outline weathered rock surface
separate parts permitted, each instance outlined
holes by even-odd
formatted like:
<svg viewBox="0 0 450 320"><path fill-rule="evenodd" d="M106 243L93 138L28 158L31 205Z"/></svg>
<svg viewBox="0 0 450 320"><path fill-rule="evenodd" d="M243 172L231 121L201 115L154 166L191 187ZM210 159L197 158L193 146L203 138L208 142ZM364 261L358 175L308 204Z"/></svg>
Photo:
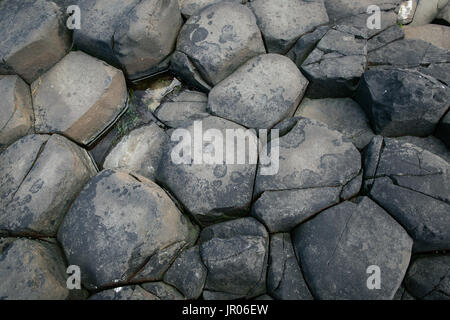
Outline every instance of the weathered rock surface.
<svg viewBox="0 0 450 320"><path fill-rule="evenodd" d="M34 234L50 236L55 235L62 220L72 202L83 187L96 172L95 167L88 155L87 152L72 142L58 135L49 136L31 135L23 138L12 145L0 156L0 179L1 183L0 216L0 233L25 234Z"/></svg>
<svg viewBox="0 0 450 320"><path fill-rule="evenodd" d="M263 166L259 166L255 186L255 194L259 195L266 191L300 190L312 188L333 187L341 187L345 185L359 174L361 167L361 161L359 153L352 143L347 140L339 133L330 129L321 122L304 118L295 118L294 125L290 131L279 139L279 172L274 175L259 175Z"/></svg>
<svg viewBox="0 0 450 320"><path fill-rule="evenodd" d="M398 69L390 67L372 69L365 72L355 96L356 101L364 108L376 133L386 136L402 136L406 135L421 136L427 136L433 133L439 121L449 108L450 89L435 79L413 70Z"/></svg>
<svg viewBox="0 0 450 320"><path fill-rule="evenodd" d="M209 93L208 108L212 114L222 117L250 128L261 129L269 129L285 118L292 116L306 90L308 82L291 60L283 56L275 54L266 54L251 59L231 75L214 87Z"/></svg>
<svg viewBox="0 0 450 320"><path fill-rule="evenodd" d="M440 25L430 24L420 26L406 26L402 28L405 34L405 39L417 39L425 41L430 43L438 47L450 50L450 27Z"/></svg>
<svg viewBox="0 0 450 320"><path fill-rule="evenodd" d="M381 48L393 42L404 38L405 36L405 32L406 28L402 28L397 25L388 28L379 34L375 36L368 40L367 47L368 52L370 52Z"/></svg>
<svg viewBox="0 0 450 320"><path fill-rule="evenodd" d="M432 136L426 137L403 136L405 137L399 137L395 139L398 141L404 143L409 143L415 145L436 155L440 157L450 163L450 150L446 147L444 143L439 140L439 139Z"/></svg>
<svg viewBox="0 0 450 320"><path fill-rule="evenodd" d="M89 300L160 300L156 296L145 290L141 286L135 285L130 286L120 287L99 292L90 297Z"/></svg>
<svg viewBox="0 0 450 320"><path fill-rule="evenodd" d="M450 23L450 3L438 13L437 19L441 19L447 21L445 22Z"/></svg>
<svg viewBox="0 0 450 320"><path fill-rule="evenodd" d="M408 232L414 240L414 251L419 252L448 249L450 245L450 218L448 214L450 207L449 163L437 155L411 144L392 139L376 136L365 150L364 161L364 169L365 187L370 197L392 215Z"/></svg>
<svg viewBox="0 0 450 320"><path fill-rule="evenodd" d="M134 79L158 72L168 67L163 62L174 49L178 32L182 23L181 15L178 7L177 0L159 1L146 0L142 1L136 0L77 0L81 10L81 23L83 27L74 31L74 42L77 48L103 60L116 67L121 67L129 78Z"/></svg>
<svg viewBox="0 0 450 320"><path fill-rule="evenodd" d="M1 99L0 104L0 151L18 139L30 133L32 133L34 124L34 114L29 86L21 79L18 76L10 75L0 76L0 95Z"/></svg>
<svg viewBox="0 0 450 320"><path fill-rule="evenodd" d="M208 271L204 294L204 299L225 299L250 298L255 297L264 293L265 289L268 255L269 237L264 227L254 219L250 218L245 218L218 224L205 228L200 235L200 252L202 259Z"/></svg>
<svg viewBox="0 0 450 320"><path fill-rule="evenodd" d="M31 87L36 120L35 129L37 133L61 133L81 144L87 145L91 143L107 129L121 114L125 110L127 98L127 92L125 80L122 72L95 58L91 57L80 51L70 53L48 72L33 83Z"/></svg>
<svg viewBox="0 0 450 320"><path fill-rule="evenodd" d="M311 99L305 98L300 105L295 115L295 116L308 118L318 120L326 124L331 129L339 131L359 149L363 148L370 142L374 135L367 117L363 109L353 100L348 98L334 99Z"/></svg>
<svg viewBox="0 0 450 320"><path fill-rule="evenodd" d="M181 127L187 125L194 120L198 120L208 116L207 107L208 98L204 93L195 91L185 91L175 98L163 103L155 112L156 117L167 126L173 128Z"/></svg>
<svg viewBox="0 0 450 320"><path fill-rule="evenodd" d="M294 46L287 55L288 56L292 57L292 59L296 64L300 68L302 64L313 50L314 50L317 44L328 31L330 27L326 26L322 26L315 29L314 31L301 36Z"/></svg>
<svg viewBox="0 0 450 320"><path fill-rule="evenodd" d="M310 82L307 92L307 96L311 98L334 98L351 96L353 92L356 88L360 78L365 70L367 62L367 41L359 38L352 34L334 29L330 29L320 41L315 49L302 64L301 69Z"/></svg>
<svg viewBox="0 0 450 320"><path fill-rule="evenodd" d="M65 264L57 245L45 242L26 239L0 238L0 281L2 285L0 287L0 298L3 300L63 300L70 297L70 293L66 286L66 281Z"/></svg>
<svg viewBox="0 0 450 320"><path fill-rule="evenodd" d="M370 52L368 56L369 65L390 65L400 67L406 67L411 68L433 64L450 63L450 51L443 48L437 47L430 43L422 40L412 39L405 39L393 42L377 50Z"/></svg>
<svg viewBox="0 0 450 320"><path fill-rule="evenodd" d="M317 188L293 190L273 191L265 191L252 207L252 215L263 223L271 233L278 232L288 232L307 219L321 211L335 204L339 203L341 187L324 187L322 188Z"/></svg>
<svg viewBox="0 0 450 320"><path fill-rule="evenodd" d="M0 36L0 74L17 74L28 83L31 83L44 73L60 60L70 49L71 44L69 30L65 27L65 23L61 9L53 1L41 0L26 0L22 1L7 0L0 2L0 30L3 30Z"/></svg>
<svg viewBox="0 0 450 320"><path fill-rule="evenodd" d="M383 10L395 9L400 2L399 0L358 0L357 2L352 0L326 0L324 1L329 17L330 17L330 21L334 21L344 17L358 15L356 14L366 13L368 7L372 5L377 5Z"/></svg>
<svg viewBox="0 0 450 320"><path fill-rule="evenodd" d="M155 175L161 159L164 146L170 140L165 132L154 123L151 124L134 130L128 135L121 139L120 141L107 156L103 165L104 169L119 169L134 172L154 181Z"/></svg>
<svg viewBox="0 0 450 320"><path fill-rule="evenodd" d="M176 290L176 289L169 285L163 282L152 282L150 283L146 283L142 284L142 288L149 292L150 293L156 296L161 300L183 300L185 299L182 294Z"/></svg>
<svg viewBox="0 0 450 320"><path fill-rule="evenodd" d="M167 271L164 276L164 281L178 289L183 294L186 299L197 299L201 296L205 283L207 274L207 270L202 261L200 255L199 247L195 246L182 252Z"/></svg>
<svg viewBox="0 0 450 320"><path fill-rule="evenodd" d="M225 1L209 6L197 14L191 16L182 28L178 38L177 50L186 56L187 61L178 64L182 69L175 68L176 74L184 74L186 65L190 62L192 65L192 69L196 69L206 83L213 86L225 78L249 59L265 52L264 44L254 16L250 9L240 4Z"/></svg>
<svg viewBox="0 0 450 320"><path fill-rule="evenodd" d="M267 280L267 285L268 293L277 299L284 300L312 300L313 298L307 286L303 277L302 272L296 259L292 244L290 234L286 233L271 235L269 266Z"/></svg>
<svg viewBox="0 0 450 320"><path fill-rule="evenodd" d="M183 15L184 16L188 18L193 15L198 13L207 6L225 1L236 2L234 3L244 4L248 1L246 0L178 0L180 8L180 10Z"/></svg>
<svg viewBox="0 0 450 320"><path fill-rule="evenodd" d="M448 254L442 255L420 256L412 262L405 279L405 286L410 293L415 297L419 299L430 300L450 300L450 255Z"/></svg>
<svg viewBox="0 0 450 320"><path fill-rule="evenodd" d="M139 176L132 176L124 172L105 170L92 179L81 192L66 216L58 233L58 238L64 249L69 263L80 266L83 284L89 289L93 289L109 285L125 283L143 268L150 258L177 243L181 243L185 246L191 245L195 240L197 231L186 217L181 214L169 197L161 188L151 181Z"/></svg>
<svg viewBox="0 0 450 320"><path fill-rule="evenodd" d="M167 187L182 204L186 210L192 214L203 224L208 224L234 217L244 216L248 213L252 197L253 184L256 170L256 160L250 161L252 157L246 155L246 151L240 147L228 155L225 141L201 141L198 135L202 133L207 136L210 129L219 130L224 137L226 137L226 130L232 130L236 133L239 140L244 139L246 132L244 128L232 122L216 117L206 117L197 126L195 122L186 128L190 134L189 138L172 134L174 141L165 148L161 162L157 172L157 180ZM224 164L227 156L244 156L244 161ZM198 146L201 158L195 155L195 146L199 141L203 144ZM223 153L222 159L215 158ZM249 132L250 137L255 137L253 133Z"/></svg>
<svg viewBox="0 0 450 320"><path fill-rule="evenodd" d="M138 1L131 11L127 12L126 18L122 18L113 36L113 47L114 53L129 79L138 79L159 72L166 67L164 60L174 51L178 34L183 22L179 9L177 0L161 1Z"/></svg>
<svg viewBox="0 0 450 320"><path fill-rule="evenodd" d="M293 239L294 247L301 263L304 276L314 296L320 299L356 299L360 300L377 299L392 299L400 285L406 272L411 254L412 240L401 226L380 207L368 198L364 197L359 199L358 203L345 202L321 213L313 219L299 226L293 233ZM377 290L369 290L367 269L372 265L379 266L383 278L381 288Z"/></svg>
<svg viewBox="0 0 450 320"><path fill-rule="evenodd" d="M253 11L257 19L257 23L264 37L268 52L284 54L289 50L302 35L312 31L318 26L328 24L328 16L323 1L284 0L253 0L249 2L249 6Z"/></svg>

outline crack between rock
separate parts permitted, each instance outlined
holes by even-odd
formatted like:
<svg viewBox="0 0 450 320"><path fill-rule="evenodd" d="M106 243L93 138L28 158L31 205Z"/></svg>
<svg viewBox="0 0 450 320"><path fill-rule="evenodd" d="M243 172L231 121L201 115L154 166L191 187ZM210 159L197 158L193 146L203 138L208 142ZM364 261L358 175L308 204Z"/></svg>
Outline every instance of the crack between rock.
<svg viewBox="0 0 450 320"><path fill-rule="evenodd" d="M13 202L15 197L17 193L20 189L22 185L26 179L33 169L37 161L44 149L48 141L48 140L44 142L43 142L40 147L29 169L15 191L12 195L11 199L4 208L8 208L11 203Z"/></svg>
<svg viewBox="0 0 450 320"><path fill-rule="evenodd" d="M354 214L354 212L353 211L347 220L345 225L341 233L337 243L330 257L327 262L327 266L329 266L330 263L332 259L333 259L338 248L340 243L341 242L350 221Z"/></svg>

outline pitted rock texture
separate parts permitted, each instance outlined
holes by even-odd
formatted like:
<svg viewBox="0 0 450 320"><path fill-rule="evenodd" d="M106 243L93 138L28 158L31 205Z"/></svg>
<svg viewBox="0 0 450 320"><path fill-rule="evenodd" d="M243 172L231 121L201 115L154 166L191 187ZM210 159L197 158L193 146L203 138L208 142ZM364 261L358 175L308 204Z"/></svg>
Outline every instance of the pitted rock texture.
<svg viewBox="0 0 450 320"><path fill-rule="evenodd" d="M52 1L42 0L25 0L21 1L9 0L5 0L0 3L0 29L6 31L1 33L0 38L0 74L17 74L30 84L49 69L68 53L71 45L70 34L69 30L65 26L62 10L64 10Z"/></svg>
<svg viewBox="0 0 450 320"><path fill-rule="evenodd" d="M232 74L217 85L210 91L208 99L208 110L213 114L240 124L248 128L263 129L269 129L285 118L292 116L304 94L308 83L306 79L289 59L283 56L275 54L266 54L251 59ZM273 82L274 78L279 80Z"/></svg>
<svg viewBox="0 0 450 320"><path fill-rule="evenodd" d="M5 152L0 155L0 179L1 183L0 216L0 233L23 234L55 236L65 214L81 189L96 173L96 169L86 151L64 137L57 135L49 136L31 135L23 138L8 148Z"/></svg>
<svg viewBox="0 0 450 320"><path fill-rule="evenodd" d="M133 277L143 268L150 257L163 251L168 247L177 243L181 243L185 246L191 245L196 239L197 230L185 216L179 211L166 193L154 183L142 177L131 175L120 171L104 170L90 181L82 191L67 214L59 231L58 238L70 263L81 267L82 281L85 286L92 289L108 286L126 281Z"/></svg>
<svg viewBox="0 0 450 320"><path fill-rule="evenodd" d="M256 172L256 159L251 160L252 156L248 151L242 149L242 145L236 144L237 154L244 157L243 161L238 164L239 159L234 160L234 164L226 163L227 155L226 141L207 141L199 139L199 135L207 135L209 129L219 130L225 138L227 129L237 133L239 139L243 137L246 129L232 122L216 117L207 117L201 122L191 123L186 129L190 136L184 136L172 135L177 139L165 147L157 174L157 180L170 190L181 203L187 211L194 215L199 222L206 225L219 221L246 215L250 208L252 197L253 184ZM196 155L194 148L199 144L200 155ZM222 165L214 157L222 155ZM256 138L254 132L248 132L249 136Z"/></svg>
<svg viewBox="0 0 450 320"><path fill-rule="evenodd" d="M0 238L0 296L2 300L62 300L70 298L71 294L66 285L66 266L61 252L56 244L22 238Z"/></svg>
<svg viewBox="0 0 450 320"><path fill-rule="evenodd" d="M30 133L34 130L34 113L32 104L30 88L20 77L12 75L7 75L5 76L0 76L0 95L2 98L0 102L0 151L5 148L18 139Z"/></svg>
<svg viewBox="0 0 450 320"><path fill-rule="evenodd" d="M188 62L192 63L202 78L208 85L212 86L218 83L229 75L249 59L265 52L264 44L254 16L250 9L240 4L225 1L209 6L200 12L190 17L182 28L179 35L176 49L182 54L186 56ZM184 70L180 70L181 74Z"/></svg>
<svg viewBox="0 0 450 320"><path fill-rule="evenodd" d="M364 153L364 171L365 187L370 197L394 217L409 233L414 240L414 251L419 252L426 252L436 250L444 250L450 248L450 218L448 214L450 207L449 163L441 157L407 142L376 136L367 147Z"/></svg>
<svg viewBox="0 0 450 320"><path fill-rule="evenodd" d="M88 145L94 141L119 117L126 107L127 93L125 79L121 71L107 64L80 51L74 51L69 54L44 75L33 83L31 87L36 120L35 129L37 133L62 133L80 144Z"/></svg>

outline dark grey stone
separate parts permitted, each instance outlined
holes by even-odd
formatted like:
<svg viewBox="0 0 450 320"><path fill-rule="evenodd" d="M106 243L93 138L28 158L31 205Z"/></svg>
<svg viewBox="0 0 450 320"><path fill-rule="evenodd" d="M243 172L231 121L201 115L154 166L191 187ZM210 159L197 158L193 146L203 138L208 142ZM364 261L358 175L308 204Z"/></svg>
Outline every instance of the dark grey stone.
<svg viewBox="0 0 450 320"><path fill-rule="evenodd" d="M186 247L192 245L196 238L198 231L185 216L181 214L167 194L153 182L141 176L133 176L121 171L104 170L91 180L81 192L64 219L58 233L58 238L64 249L69 263L80 266L83 284L89 289L95 289L115 284L120 285L127 282L137 274L151 257L175 243L183 243Z"/></svg>
<svg viewBox="0 0 450 320"><path fill-rule="evenodd" d="M400 286L407 269L411 254L412 240L401 226L380 207L368 198L359 198L357 203L347 202L342 203L323 212L313 219L299 226L293 233L293 243L306 280L314 296L319 299L356 299L360 300L377 299L392 299ZM367 273L368 268L373 265L380 267L381 285L380 289L372 290L367 285L371 273Z"/></svg>
<svg viewBox="0 0 450 320"><path fill-rule="evenodd" d="M440 255L430 255L417 257L411 264L404 281L406 289L416 298L426 300L450 300L450 254L444 254Z"/></svg>
<svg viewBox="0 0 450 320"><path fill-rule="evenodd" d="M164 279L165 282L172 285L176 288L188 299L197 299L201 296L204 286L207 274L207 270L202 261L200 255L199 247L196 246L184 251L174 262L165 274Z"/></svg>
<svg viewBox="0 0 450 320"><path fill-rule="evenodd" d="M293 249L290 235L286 232L281 234L275 234L271 236L269 266L267 280L267 285L268 293L277 299L284 300L312 300L313 298L306 284L304 279Z"/></svg>
<svg viewBox="0 0 450 320"><path fill-rule="evenodd" d="M393 67L371 69L364 73L355 96L356 101L364 108L372 124L374 131L378 134L392 137L409 135L416 136L427 136L433 133L438 123L449 107L450 89L446 86L432 78L413 70L397 69Z"/></svg>
<svg viewBox="0 0 450 320"><path fill-rule="evenodd" d="M266 273L267 269L269 238L267 232L262 225L252 218L245 218L218 224L206 228L201 232L200 239L200 252L203 262L208 270L204 294L204 299L223 299L250 298L258 296L266 292Z"/></svg>

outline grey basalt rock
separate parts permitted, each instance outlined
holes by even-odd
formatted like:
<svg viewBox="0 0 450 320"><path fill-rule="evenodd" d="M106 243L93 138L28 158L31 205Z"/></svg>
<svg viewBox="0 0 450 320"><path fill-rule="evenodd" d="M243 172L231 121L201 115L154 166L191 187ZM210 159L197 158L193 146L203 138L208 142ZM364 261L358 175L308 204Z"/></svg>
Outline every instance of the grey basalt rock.
<svg viewBox="0 0 450 320"><path fill-rule="evenodd" d="M200 252L202 260L208 270L205 287L203 295L204 299L227 299L250 298L258 296L265 293L266 274L267 269L269 238L268 234L264 227L253 218L244 218L218 224L205 228L200 235Z"/></svg>
<svg viewBox="0 0 450 320"><path fill-rule="evenodd" d="M37 133L62 133L80 144L89 145L99 137L126 109L127 93L125 79L121 71L107 64L80 51L76 51L69 54L44 75L33 83L31 87L35 114L35 129Z"/></svg>
<svg viewBox="0 0 450 320"><path fill-rule="evenodd" d="M132 131L129 135L123 137L107 156L103 164L103 169L114 169L125 170L136 173L145 177L151 180L155 180L155 175L161 159L164 146L170 140L165 132L154 123L149 124L151 125L141 127Z"/></svg>
<svg viewBox="0 0 450 320"><path fill-rule="evenodd" d="M20 77L13 75L8 75L4 76L0 76L0 95L2 98L0 102L0 151L4 149L18 139L33 132L34 120L34 116L30 88Z"/></svg>
<svg viewBox="0 0 450 320"><path fill-rule="evenodd" d="M133 80L138 79L163 71L169 65L163 62L174 51L178 34L183 22L179 9L177 0L161 1L145 0L143 1L138 1L131 11L127 13L126 18L121 19L120 23L117 27L113 36L114 45L113 50L115 55L128 77Z"/></svg>
<svg viewBox="0 0 450 320"><path fill-rule="evenodd" d="M274 175L261 175L261 169L265 166L259 165L255 186L255 195L258 196L262 193L268 191L299 190L312 188L341 187L345 185L359 174L361 167L361 157L355 146L338 132L330 129L324 124L318 121L305 118L294 118L294 124L289 132L279 138L279 171Z"/></svg>
<svg viewBox="0 0 450 320"><path fill-rule="evenodd" d="M304 98L295 114L296 117L303 117L317 120L327 124L329 128L340 132L348 139L359 149L363 148L370 142L374 135L367 117L363 109L353 100L349 98L325 99L312 99Z"/></svg>
<svg viewBox="0 0 450 320"><path fill-rule="evenodd" d="M428 42L417 39L405 39L393 42L375 51L371 51L368 55L368 61L370 65L389 65L398 67L411 68L422 66L427 66L430 64L435 64L450 63L450 51L436 46Z"/></svg>
<svg viewBox="0 0 450 320"><path fill-rule="evenodd" d="M373 68L365 72L354 98L365 110L371 122L375 133L387 136L402 136L406 135L421 136L427 136L433 133L439 121L448 110L450 95L450 89L435 79L413 70L399 69L394 67Z"/></svg>
<svg viewBox="0 0 450 320"><path fill-rule="evenodd" d="M173 263L164 276L164 281L178 289L188 300L197 299L201 296L205 283L207 274L207 270L202 261L200 255L199 247L195 246L184 251L180 255Z"/></svg>
<svg viewBox="0 0 450 320"><path fill-rule="evenodd" d="M325 0L324 2L329 16L331 21L335 21L345 17L359 15L357 14L366 13L369 6L374 5L378 6L382 10L394 10L401 1L399 0L360 0L356 1L350 0Z"/></svg>
<svg viewBox="0 0 450 320"><path fill-rule="evenodd" d="M72 202L83 187L96 173L96 168L85 150L63 137L58 135L48 136L31 135L25 137L18 141L0 155L1 170L0 179L2 185L1 189L0 212L0 233L15 234L35 234L43 236L55 236L59 226Z"/></svg>
<svg viewBox="0 0 450 320"><path fill-rule="evenodd" d="M406 289L416 298L426 300L450 300L450 254L442 254L440 255L419 256L412 262L404 281Z"/></svg>
<svg viewBox="0 0 450 320"><path fill-rule="evenodd" d="M189 137L172 136L175 140L166 146L157 173L157 181L164 185L199 222L205 225L233 218L247 215L249 210L252 197L253 184L256 171L256 160L252 161L249 153L239 149L236 154L244 157L244 161L237 164L225 163L227 152L225 140L227 130L232 130L236 133L238 138L245 138L246 133L245 128L227 120L212 116L204 118L201 122L194 122L185 128L189 133ZM201 148L204 160L194 164L194 145L199 138L198 133L206 134L210 129L219 130L223 136L223 157L220 163L214 159L216 152L220 155L219 141L210 142L203 140ZM248 131L249 137L255 138L254 133ZM181 141L181 139L191 139L191 141ZM180 159L173 158L175 153ZM231 155L236 155L235 150Z"/></svg>
<svg viewBox="0 0 450 320"><path fill-rule="evenodd" d="M256 16L258 25L264 37L268 52L284 54L291 48L300 37L307 33L312 31L319 26L328 24L329 20L323 1L319 0L308 1L298 0L251 0L248 4Z"/></svg>
<svg viewBox="0 0 450 320"><path fill-rule="evenodd" d="M252 216L261 221L268 229L271 233L278 232L288 232L307 219L321 211L333 205L339 203L341 187L324 187L322 188L317 188L293 190L273 191L265 191L257 200L252 207Z"/></svg>
<svg viewBox="0 0 450 320"><path fill-rule="evenodd" d="M141 285L143 289L157 297L161 300L185 300L185 299L182 294L175 289L175 288L163 282L152 282L148 283L145 283Z"/></svg>
<svg viewBox="0 0 450 320"><path fill-rule="evenodd" d="M191 246L196 239L198 230L177 208L168 195L159 186L143 177L132 175L120 171L104 170L91 180L80 193L67 214L58 232L58 239L61 243L70 264L78 265L81 269L82 283L86 288L95 289L113 285L123 285L136 276L152 256L160 254L167 248L180 242L185 247Z"/></svg>
<svg viewBox="0 0 450 320"><path fill-rule="evenodd" d="M17 74L28 83L31 83L44 73L60 60L69 51L71 46L70 33L66 27L61 8L52 1L42 0L26 0L22 1L6 0L0 3L0 30L7 30L0 35L0 74Z"/></svg>
<svg viewBox="0 0 450 320"><path fill-rule="evenodd" d="M409 233L414 240L414 252L426 252L436 250L444 250L450 248L450 218L448 214L450 207L449 191L450 186L448 177L450 168L449 163L441 157L407 142L376 136L364 151L364 169L365 189L369 196L394 217Z"/></svg>
<svg viewBox="0 0 450 320"><path fill-rule="evenodd" d="M2 285L0 287L0 298L3 300L62 300L71 298L72 294L66 285L66 265L59 249L57 245L43 241L31 240L23 238L0 238L0 280Z"/></svg>
<svg viewBox="0 0 450 320"><path fill-rule="evenodd" d="M77 48L84 51L93 56L97 57L118 68L123 68L127 77L133 80L160 72L169 67L164 62L174 49L178 32L182 24L182 19L177 0L160 1L146 0L141 1L137 0L78 0L77 4L81 10L81 22L82 28L74 30L74 43Z"/></svg>
<svg viewBox="0 0 450 320"><path fill-rule="evenodd" d="M367 40L358 38L353 34L334 29L330 29L319 42L314 50L302 64L301 69L310 82L306 95L311 98L334 98L349 97L357 87L360 78L365 70L367 62Z"/></svg>
<svg viewBox="0 0 450 320"><path fill-rule="evenodd" d="M276 299L285 300L312 300L313 298L304 279L293 249L290 234L286 233L279 233L271 236L270 245L270 253L267 283L268 293Z"/></svg>
<svg viewBox="0 0 450 320"><path fill-rule="evenodd" d="M248 1L246 0L178 0L180 8L182 15L188 18L193 15L198 13L206 7L210 5L226 1L235 2L235 3L244 4Z"/></svg>
<svg viewBox="0 0 450 320"><path fill-rule="evenodd" d="M314 31L301 36L294 46L289 52L286 56L291 56L295 64L300 68L302 64L306 59L312 51L313 51L317 44L328 31L330 27L326 26L322 26L315 29Z"/></svg>
<svg viewBox="0 0 450 320"><path fill-rule="evenodd" d="M190 91L188 90L183 92L178 96L163 103L161 105L155 112L155 116L168 127L175 128L187 125L194 120L198 120L210 115L207 111L208 98L206 94L196 91Z"/></svg>
<svg viewBox="0 0 450 320"><path fill-rule="evenodd" d="M395 25L393 26L388 28L379 34L368 40L367 47L368 52L370 52L376 50L393 42L404 38L405 36L404 29L398 26L399 25Z"/></svg>
<svg viewBox="0 0 450 320"><path fill-rule="evenodd" d="M158 297L149 292L145 290L139 285L130 285L132 286L119 287L102 291L95 294L90 297L89 300L134 300L132 301L141 300L159 300Z"/></svg>
<svg viewBox="0 0 450 320"><path fill-rule="evenodd" d="M368 300L373 299L392 299L400 285L406 272L411 254L412 240L401 226L380 207L368 198L359 198L357 203L344 202L321 213L313 219L299 226L293 233L293 241L297 256L301 264L304 276L314 297L327 300L348 299ZM368 268L375 265L381 269L382 287L376 291L368 288Z"/></svg>
<svg viewBox="0 0 450 320"><path fill-rule="evenodd" d="M181 69L175 68L176 74L183 74L187 72L185 67L191 63L191 70L197 70L199 76L209 85L213 86L229 75L249 59L265 52L264 44L254 16L250 9L240 4L224 1L207 7L200 12L190 17L182 28L179 35L175 54L180 58L188 60L177 64Z"/></svg>
<svg viewBox="0 0 450 320"><path fill-rule="evenodd" d="M212 114L240 124L248 128L263 129L269 129L285 118L293 115L308 86L308 82L291 60L278 54L265 54L251 59L232 74L217 85L209 92L208 109Z"/></svg>
<svg viewBox="0 0 450 320"><path fill-rule="evenodd" d="M450 163L450 150L446 147L444 143L437 138L433 136L423 137L405 136L396 138L397 141L412 144L430 152L440 157Z"/></svg>

